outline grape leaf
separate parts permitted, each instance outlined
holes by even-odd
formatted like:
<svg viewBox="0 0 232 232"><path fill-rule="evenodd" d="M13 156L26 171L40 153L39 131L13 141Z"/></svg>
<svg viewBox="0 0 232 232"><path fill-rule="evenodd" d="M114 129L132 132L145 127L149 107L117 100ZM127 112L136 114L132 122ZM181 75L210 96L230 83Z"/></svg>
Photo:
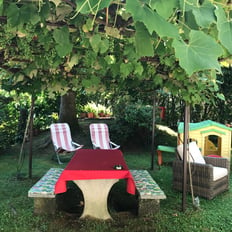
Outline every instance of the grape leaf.
<svg viewBox="0 0 232 232"><path fill-rule="evenodd" d="M10 26L14 28L14 27L25 24L25 23L29 22L33 24L33 25L39 22L40 18L35 5L34 4L30 4L24 5L20 8L18 8L16 4L11 4L8 9L7 14L8 22Z"/></svg>
<svg viewBox="0 0 232 232"><path fill-rule="evenodd" d="M93 76L89 79L83 79L82 82L83 86L87 88L94 87L98 86L100 83L100 78L96 76Z"/></svg>
<svg viewBox="0 0 232 232"><path fill-rule="evenodd" d="M100 46L100 50L99 50L102 55L104 53L108 50L109 46L109 41L106 39L102 40L101 41Z"/></svg>
<svg viewBox="0 0 232 232"><path fill-rule="evenodd" d="M46 1L42 3L42 5L39 13L42 18L44 19L48 17L49 16L51 5L50 7L50 2Z"/></svg>
<svg viewBox="0 0 232 232"><path fill-rule="evenodd" d="M192 12L193 11L187 11L184 16L185 24L187 27L188 28L184 29L186 31L190 29L197 30L199 29L199 26L196 21L195 17Z"/></svg>
<svg viewBox="0 0 232 232"><path fill-rule="evenodd" d="M56 6L57 7L62 1L63 0L51 0Z"/></svg>
<svg viewBox="0 0 232 232"><path fill-rule="evenodd" d="M183 0L179 0L180 4L180 9L183 11L189 11L193 9L193 7L198 5L199 4L199 0L187 0L189 1Z"/></svg>
<svg viewBox="0 0 232 232"><path fill-rule="evenodd" d="M56 10L57 19L61 21L65 19L64 18L72 12L72 7L68 5L61 5L57 7Z"/></svg>
<svg viewBox="0 0 232 232"><path fill-rule="evenodd" d="M93 49L97 54L98 50L99 52L100 46L99 46L101 42L101 36L97 34L95 36L94 34L91 38L90 36L90 40L89 40L91 45Z"/></svg>
<svg viewBox="0 0 232 232"><path fill-rule="evenodd" d="M65 46L60 44L55 46L57 52L60 57L63 57L70 53L72 49L72 44L66 44Z"/></svg>
<svg viewBox="0 0 232 232"><path fill-rule="evenodd" d="M7 12L7 23L12 27L16 27L19 23L20 19L19 21L20 15L20 9L16 6L17 5L13 3L11 4L10 5Z"/></svg>
<svg viewBox="0 0 232 232"><path fill-rule="evenodd" d="M0 0L0 15L3 16L3 0Z"/></svg>
<svg viewBox="0 0 232 232"><path fill-rule="evenodd" d="M120 31L116 28L105 26L105 30L106 34L112 37L120 39L118 38L121 38Z"/></svg>
<svg viewBox="0 0 232 232"><path fill-rule="evenodd" d="M184 0L180 0L180 5L184 8L181 10L184 10L188 12L192 12L193 15L198 26L205 28L209 27L210 24L214 22L215 22L216 18L215 19L214 11L215 7L210 1L206 0L201 4L200 5L199 0L190 0L186 1Z"/></svg>
<svg viewBox="0 0 232 232"><path fill-rule="evenodd" d="M140 76L141 76L144 70L144 69L141 63L139 62L137 62L135 66L135 68L134 73Z"/></svg>
<svg viewBox="0 0 232 232"><path fill-rule="evenodd" d="M130 63L122 63L120 66L120 72L122 76L122 78L124 78L128 76L133 70L133 65Z"/></svg>
<svg viewBox="0 0 232 232"><path fill-rule="evenodd" d="M69 42L69 32L67 27L66 26L64 27L55 29L53 33L53 36L56 42L60 44L64 44L63 43L65 44Z"/></svg>
<svg viewBox="0 0 232 232"><path fill-rule="evenodd" d="M225 97L223 93L217 93L217 96L220 100L225 101Z"/></svg>
<svg viewBox="0 0 232 232"><path fill-rule="evenodd" d="M72 50L73 45L69 40L69 31L67 27L68 26L64 26L64 27L57 29L54 30L53 35L54 38L57 44L55 47L57 52L60 57L63 57L70 53Z"/></svg>
<svg viewBox="0 0 232 232"><path fill-rule="evenodd" d="M87 19L86 23L82 26L82 30L85 32L88 32L93 30L93 23L92 25L93 21L92 19Z"/></svg>
<svg viewBox="0 0 232 232"><path fill-rule="evenodd" d="M95 14L97 10L98 11L106 7L108 7L111 1L112 0L103 0L105 1L99 0L76 0L76 12L79 13L86 14L90 13Z"/></svg>
<svg viewBox="0 0 232 232"><path fill-rule="evenodd" d="M137 22L136 21L135 28L136 26L135 40L136 50L138 55L141 56L153 56L154 54L153 46L152 45L152 41L148 32L146 28L143 23Z"/></svg>
<svg viewBox="0 0 232 232"><path fill-rule="evenodd" d="M214 5L211 3L207 1L205 1L200 7L196 7L193 9L193 13L195 17L195 19L197 23L200 27L209 27L209 25L215 21L214 9L215 9Z"/></svg>
<svg viewBox="0 0 232 232"><path fill-rule="evenodd" d="M74 54L68 62L67 60L67 65L66 70L69 71L74 67L72 66L76 66L74 65L78 64L79 60L79 56L76 54Z"/></svg>
<svg viewBox="0 0 232 232"><path fill-rule="evenodd" d="M109 41L105 39L105 40L101 38L102 37L98 34L95 35L89 38L91 39L89 40L91 45L93 49L96 53L101 52L99 53L104 53L108 50L109 46Z"/></svg>
<svg viewBox="0 0 232 232"><path fill-rule="evenodd" d="M215 11L215 12L217 19L217 26L219 33L218 37L224 47L231 53L232 53L232 21L229 21L226 17L225 13L221 7L218 7Z"/></svg>
<svg viewBox="0 0 232 232"><path fill-rule="evenodd" d="M154 11L145 4L139 0L135 0L131 1L127 1L126 4L126 11L130 12L132 15L134 20L137 21L143 22L144 24L147 28L151 35L154 31L155 32L161 37L165 37L178 38L179 34L178 33L177 27L176 27L172 24L168 22L163 18L156 12Z"/></svg>
<svg viewBox="0 0 232 232"><path fill-rule="evenodd" d="M149 0L149 1L151 5L152 9L156 9L157 13L163 17L163 18L168 19L173 13L173 9L176 8L177 8L178 4L178 0L155 0L151 1Z"/></svg>
<svg viewBox="0 0 232 232"><path fill-rule="evenodd" d="M221 71L220 66L217 60L219 56L223 54L223 50L221 46L217 44L217 42L211 37L207 35L200 31L191 30L190 35L190 39L188 44L183 41L177 40L175 39L172 44L175 49L176 56L179 60L180 65L186 72L190 76L197 71L211 69L215 69Z"/></svg>
<svg viewBox="0 0 232 232"><path fill-rule="evenodd" d="M25 4L27 5L23 5L20 9L20 20L21 24L27 23L29 21L34 25L40 21L40 16L39 18L38 10L35 4Z"/></svg>

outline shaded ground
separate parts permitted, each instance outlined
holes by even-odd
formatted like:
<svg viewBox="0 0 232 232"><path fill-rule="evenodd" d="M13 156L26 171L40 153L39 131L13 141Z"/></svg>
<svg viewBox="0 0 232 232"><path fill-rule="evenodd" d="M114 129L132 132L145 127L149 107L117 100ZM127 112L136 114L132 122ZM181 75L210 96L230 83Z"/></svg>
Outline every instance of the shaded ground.
<svg viewBox="0 0 232 232"><path fill-rule="evenodd" d="M126 191L125 180L121 180L113 186L110 192L108 200L108 205L110 213L113 218L117 218L117 220L127 220L127 218L133 218L136 216L138 208L138 200L137 196L130 195ZM41 158L45 166L50 167L56 165L60 167L55 160L51 160L56 158L50 135L50 131L48 130L41 133L33 137L33 147L32 151L33 155L33 180L34 184L41 176L35 177L37 170L36 160L39 158L41 163ZM58 209L62 212L68 217L73 218L78 218L82 213L84 205L84 199L81 191L73 182L69 182L67 192L57 195L57 201ZM92 149L89 130L89 124L95 122L99 122L98 120L80 120L80 129L76 133L72 133L73 142L74 141L80 144L83 144L85 149L88 148ZM132 151L138 154L139 152L144 153L143 149L139 143L134 144L132 139L132 143L125 146L120 149L124 152ZM61 167L64 168L69 160L71 156L65 156L61 158L64 163ZM19 151L21 144L12 147L12 152ZM29 153L29 142L27 142L24 149L25 153ZM110 122L110 120L101 120L100 122L106 122L108 125ZM24 172L23 172L21 176L23 181ZM141 162L139 162L141 166L139 167L143 168ZM7 153L12 153L8 149Z"/></svg>
<svg viewBox="0 0 232 232"><path fill-rule="evenodd" d="M123 216L124 215L126 215L132 217L137 215L138 200L137 196L134 196L129 194L124 190L126 189L125 182L124 180L121 180L113 186L109 194L108 201L108 209L112 217L116 217L120 216L124 212ZM68 186L68 190L64 193L60 194L57 195L56 200L58 207L58 209L66 213L67 215L76 217L80 217L83 211L84 205L84 200L83 195L81 191L74 183L70 182L69 182ZM118 213L122 213L120 214L118 216Z"/></svg>

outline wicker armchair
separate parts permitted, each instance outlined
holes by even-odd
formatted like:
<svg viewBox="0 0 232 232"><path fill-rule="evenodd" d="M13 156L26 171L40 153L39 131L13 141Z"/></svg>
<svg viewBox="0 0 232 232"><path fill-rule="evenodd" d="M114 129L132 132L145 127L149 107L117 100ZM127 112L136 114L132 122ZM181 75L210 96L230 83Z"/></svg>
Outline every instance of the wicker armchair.
<svg viewBox="0 0 232 232"><path fill-rule="evenodd" d="M208 199L212 199L217 195L229 189L229 179L230 163L228 159L224 158L204 157L206 164L190 162L191 171L192 177L192 182L194 195L204 197ZM175 190L182 191L183 171L183 161L177 158L173 163L173 187ZM213 167L220 167L228 169L228 174L216 180L213 179ZM189 163L187 163L187 192L191 192L189 172Z"/></svg>

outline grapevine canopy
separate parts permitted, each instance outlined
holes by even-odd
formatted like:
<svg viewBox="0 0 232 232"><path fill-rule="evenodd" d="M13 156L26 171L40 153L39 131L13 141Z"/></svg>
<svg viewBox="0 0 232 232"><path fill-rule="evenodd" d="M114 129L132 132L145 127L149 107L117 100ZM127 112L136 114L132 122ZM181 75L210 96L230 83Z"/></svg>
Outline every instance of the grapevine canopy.
<svg viewBox="0 0 232 232"><path fill-rule="evenodd" d="M91 0L12 0L0 1L0 53L1 87L36 93L46 89L51 93L56 92L64 93L70 89L75 90L84 87L91 91L110 89L123 88L127 85L140 86L141 82L146 82L146 90L153 90L157 88L162 88L175 94L180 94L185 101L195 104L208 99L218 91L216 73L221 71L221 61L231 65L232 43L232 23L231 19L232 9L231 1L225 0Z"/></svg>

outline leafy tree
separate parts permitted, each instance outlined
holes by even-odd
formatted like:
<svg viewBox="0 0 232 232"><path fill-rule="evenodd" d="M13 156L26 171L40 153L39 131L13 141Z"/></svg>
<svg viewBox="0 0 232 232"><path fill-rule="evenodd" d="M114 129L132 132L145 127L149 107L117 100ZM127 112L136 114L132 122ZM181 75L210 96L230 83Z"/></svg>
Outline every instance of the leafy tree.
<svg viewBox="0 0 232 232"><path fill-rule="evenodd" d="M131 88L142 93L151 93L158 89L180 96L183 100L189 104L195 105L202 102L206 104L210 103L215 95L223 100L223 96L219 92L216 74L221 72L220 62L231 62L232 46L231 1L227 0L99 0L44 0L22 1L10 0L6 1L0 0L0 82L1 88L18 92L29 92L33 97L45 90L51 97L58 93L62 96L70 92L74 92L84 88L88 91L110 91L113 96L131 95ZM73 121L76 113L72 110Z"/></svg>
<svg viewBox="0 0 232 232"><path fill-rule="evenodd" d="M229 68L224 68L223 70L223 74L224 75L220 76L222 82L220 90L224 95L226 100L223 102L219 100L218 101L216 106L218 114L218 117L222 123L232 123L232 108L231 110L232 104L232 98L231 94L232 84L232 69L231 67Z"/></svg>

